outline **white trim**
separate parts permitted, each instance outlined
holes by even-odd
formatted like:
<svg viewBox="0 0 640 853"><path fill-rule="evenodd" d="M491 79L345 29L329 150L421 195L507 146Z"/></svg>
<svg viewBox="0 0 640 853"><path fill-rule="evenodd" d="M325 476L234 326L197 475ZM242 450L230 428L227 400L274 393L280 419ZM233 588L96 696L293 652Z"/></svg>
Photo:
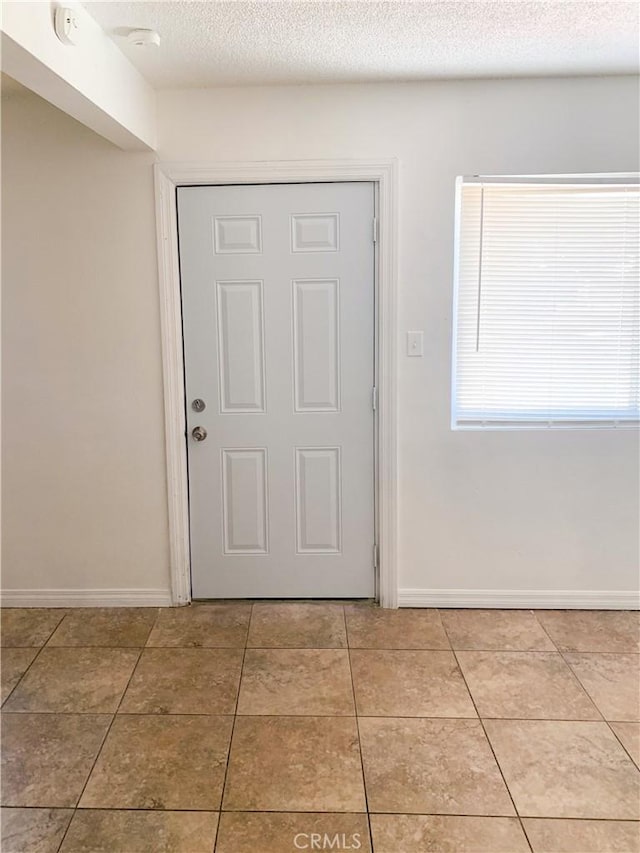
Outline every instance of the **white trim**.
<svg viewBox="0 0 640 853"><path fill-rule="evenodd" d="M191 598L188 493L187 481L186 432L182 339L182 327L175 191L175 184L156 164L155 170L156 218L160 305L167 477L170 575L173 604L188 604Z"/></svg>
<svg viewBox="0 0 640 853"><path fill-rule="evenodd" d="M534 183L561 184L565 185L573 183L577 185L594 184L618 185L622 183L629 183L634 184L640 182L640 173L636 172L622 173L543 174L529 175L469 175L461 176L464 183L478 183L489 182L497 184L525 182L529 184Z"/></svg>
<svg viewBox="0 0 640 853"><path fill-rule="evenodd" d="M377 431L377 524L380 552L378 595L382 607L398 607L397 572L397 431L396 313L397 299L396 258L398 164L396 159L381 160L343 160L195 163L159 163L155 164L156 211L164 387L171 582L174 604L187 604L191 596L189 544L188 492L185 432L184 382L175 187L183 185L281 183L334 181L370 181L376 183L379 238L376 244L376 273L378 296L378 360L376 382L379 392Z"/></svg>
<svg viewBox="0 0 640 853"><path fill-rule="evenodd" d="M167 589L43 589L39 590L21 589L11 589L0 592L0 606L5 607L164 607L173 605L171 591Z"/></svg>
<svg viewBox="0 0 640 853"><path fill-rule="evenodd" d="M490 589L410 589L399 589L399 607L479 608L526 609L608 609L635 610L640 609L640 592L632 590L627 591L595 590L512 590Z"/></svg>

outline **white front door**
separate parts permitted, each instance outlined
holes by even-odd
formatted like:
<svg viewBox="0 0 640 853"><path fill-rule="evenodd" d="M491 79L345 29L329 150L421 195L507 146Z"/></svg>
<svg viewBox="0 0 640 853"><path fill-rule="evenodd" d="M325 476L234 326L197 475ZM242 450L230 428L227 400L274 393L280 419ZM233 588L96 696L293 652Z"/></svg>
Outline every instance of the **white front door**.
<svg viewBox="0 0 640 853"><path fill-rule="evenodd" d="M372 401L374 374L374 188L372 183L189 187L177 189L186 386L192 581L193 598L371 597L374 593L374 423Z"/></svg>

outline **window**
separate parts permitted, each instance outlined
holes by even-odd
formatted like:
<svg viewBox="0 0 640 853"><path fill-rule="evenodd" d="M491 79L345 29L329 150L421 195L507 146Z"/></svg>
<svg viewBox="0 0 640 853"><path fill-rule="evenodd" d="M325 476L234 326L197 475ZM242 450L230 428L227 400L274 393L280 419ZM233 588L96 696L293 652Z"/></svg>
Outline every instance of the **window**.
<svg viewBox="0 0 640 853"><path fill-rule="evenodd" d="M640 193L636 179L488 179L458 179L453 359L452 428L623 426L637 424L640 417L639 227Z"/></svg>

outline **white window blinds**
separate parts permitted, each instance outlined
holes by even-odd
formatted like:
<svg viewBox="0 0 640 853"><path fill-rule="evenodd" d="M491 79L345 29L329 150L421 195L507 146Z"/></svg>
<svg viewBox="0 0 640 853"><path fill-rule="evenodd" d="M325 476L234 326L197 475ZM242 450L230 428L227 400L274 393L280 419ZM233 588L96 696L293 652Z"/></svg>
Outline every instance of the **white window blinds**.
<svg viewBox="0 0 640 853"><path fill-rule="evenodd" d="M452 427L618 426L636 423L640 417L639 376L640 323L639 230L640 195L638 184L466 182L459 180L458 219L454 320Z"/></svg>

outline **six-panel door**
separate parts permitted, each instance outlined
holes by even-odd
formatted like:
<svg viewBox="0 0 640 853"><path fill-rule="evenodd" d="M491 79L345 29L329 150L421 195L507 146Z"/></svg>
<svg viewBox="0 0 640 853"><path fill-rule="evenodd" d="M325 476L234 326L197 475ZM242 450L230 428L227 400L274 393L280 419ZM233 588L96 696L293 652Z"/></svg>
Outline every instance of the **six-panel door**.
<svg viewBox="0 0 640 853"><path fill-rule="evenodd" d="M177 190L186 379L192 575L193 597L371 597L374 593L374 464L372 390L374 371L374 189L370 183L183 187ZM206 439L196 442L191 433L198 426L207 431ZM192 401L204 400L205 410L195 411Z"/></svg>

